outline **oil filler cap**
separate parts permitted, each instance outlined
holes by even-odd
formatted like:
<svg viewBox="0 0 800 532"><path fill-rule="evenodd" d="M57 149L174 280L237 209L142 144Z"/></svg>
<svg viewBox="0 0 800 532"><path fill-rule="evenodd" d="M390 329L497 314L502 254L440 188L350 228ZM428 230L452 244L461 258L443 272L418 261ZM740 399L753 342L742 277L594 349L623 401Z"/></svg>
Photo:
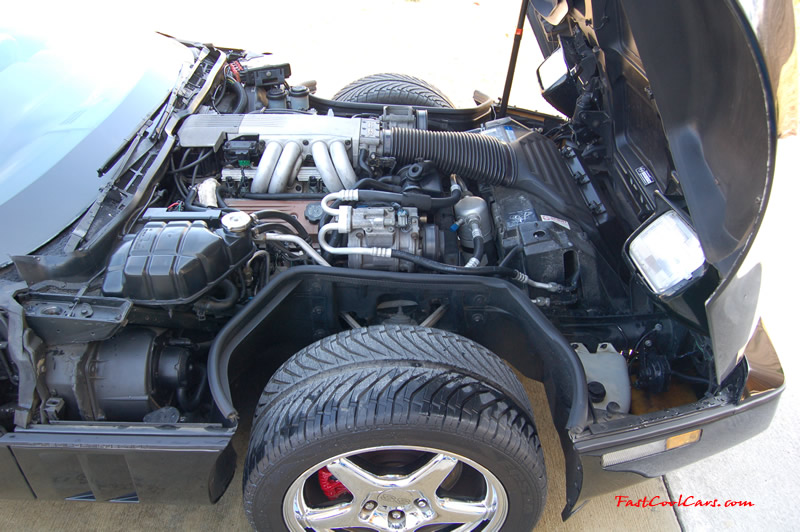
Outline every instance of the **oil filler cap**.
<svg viewBox="0 0 800 532"><path fill-rule="evenodd" d="M245 213L240 211L238 212L231 212L222 217L221 222L222 226L228 231L236 233L245 231L249 226L251 221L251 217Z"/></svg>

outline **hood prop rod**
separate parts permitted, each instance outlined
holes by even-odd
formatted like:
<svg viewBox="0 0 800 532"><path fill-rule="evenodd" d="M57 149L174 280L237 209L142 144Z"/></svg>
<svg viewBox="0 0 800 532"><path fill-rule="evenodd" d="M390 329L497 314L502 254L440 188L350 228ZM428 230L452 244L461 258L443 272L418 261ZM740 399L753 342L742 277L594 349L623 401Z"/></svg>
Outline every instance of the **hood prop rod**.
<svg viewBox="0 0 800 532"><path fill-rule="evenodd" d="M517 61L524 25L526 19L528 4L528 0L522 0L521 8L517 26L515 32L511 55L500 107L498 114L498 118L505 117L507 112L509 98Z"/></svg>

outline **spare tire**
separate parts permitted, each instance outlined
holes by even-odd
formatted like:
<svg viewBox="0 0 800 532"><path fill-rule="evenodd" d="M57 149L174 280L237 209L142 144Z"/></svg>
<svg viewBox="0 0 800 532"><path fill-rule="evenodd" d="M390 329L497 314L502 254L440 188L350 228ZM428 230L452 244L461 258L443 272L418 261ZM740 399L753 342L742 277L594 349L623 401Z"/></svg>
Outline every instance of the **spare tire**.
<svg viewBox="0 0 800 532"><path fill-rule="evenodd" d="M408 75L393 73L382 73L364 77L350 83L335 94L332 99L336 101L349 102L422 106L444 108L454 108L453 103L438 89L424 80Z"/></svg>

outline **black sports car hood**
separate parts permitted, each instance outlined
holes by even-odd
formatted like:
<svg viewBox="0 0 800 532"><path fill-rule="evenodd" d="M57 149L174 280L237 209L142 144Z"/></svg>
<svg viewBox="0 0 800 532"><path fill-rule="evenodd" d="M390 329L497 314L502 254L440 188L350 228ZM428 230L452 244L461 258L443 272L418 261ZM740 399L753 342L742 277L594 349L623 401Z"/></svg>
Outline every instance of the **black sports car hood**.
<svg viewBox="0 0 800 532"><path fill-rule="evenodd" d="M604 134L612 166L627 181L638 180L648 194L682 193L706 258L719 271L721 282L704 304L714 352L717 381L721 383L735 368L758 320L758 305L762 270L756 258L747 256L764 214L773 177L776 142L776 116L773 90L787 57L781 58L757 39L755 28L774 42L794 40L773 30L784 14L793 17L789 1L738 0L528 0L541 16L528 14L543 52L553 51L560 36L578 36L596 63L604 112L611 120ZM641 222L648 213L645 208L637 213Z"/></svg>
<svg viewBox="0 0 800 532"><path fill-rule="evenodd" d="M765 209L772 178L776 139L775 108L764 59L748 17L735 0L683 0L659 1L625 0L531 0L530 4L552 25L550 36L579 28L593 49L604 78L604 99L609 104L614 129L615 159L627 160L628 171L634 174L645 168L655 177L653 185L663 190L671 179L679 182L707 259L725 278L735 270L757 229ZM749 1L750 13L759 13L761 1Z"/></svg>

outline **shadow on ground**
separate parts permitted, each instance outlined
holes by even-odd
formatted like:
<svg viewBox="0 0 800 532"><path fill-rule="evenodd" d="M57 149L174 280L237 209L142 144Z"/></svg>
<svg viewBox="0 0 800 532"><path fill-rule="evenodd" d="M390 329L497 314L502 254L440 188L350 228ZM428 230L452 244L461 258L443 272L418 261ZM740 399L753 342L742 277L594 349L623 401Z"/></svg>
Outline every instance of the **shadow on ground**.
<svg viewBox="0 0 800 532"><path fill-rule="evenodd" d="M0 522L5 530L57 530L65 532L82 532L92 530L129 532L171 529L192 531L243 530L250 529L241 507L242 466L247 444L249 427L243 427L234 439L234 445L238 456L237 471L228 490L216 505L202 506L148 505L91 502L11 501L0 501ZM548 496L546 508L537 530L560 531L599 530L681 530L671 508L617 508L613 493L591 501L566 523L562 523L560 515L565 500L564 461L557 434L552 425L543 386L528 379L522 379L533 405L544 450L548 475ZM665 501L668 496L661 478L649 480L622 493L634 500L658 495ZM514 531L513 523L508 523L505 530Z"/></svg>

